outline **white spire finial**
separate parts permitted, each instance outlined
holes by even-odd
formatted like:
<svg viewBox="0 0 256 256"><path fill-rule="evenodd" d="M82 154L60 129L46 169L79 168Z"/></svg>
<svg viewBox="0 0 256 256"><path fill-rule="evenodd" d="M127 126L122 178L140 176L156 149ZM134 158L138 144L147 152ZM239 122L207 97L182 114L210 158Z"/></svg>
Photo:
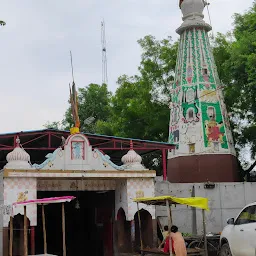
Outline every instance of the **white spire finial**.
<svg viewBox="0 0 256 256"><path fill-rule="evenodd" d="M133 150L133 142L134 141L130 140L130 149Z"/></svg>
<svg viewBox="0 0 256 256"><path fill-rule="evenodd" d="M203 14L204 7L206 6L205 1L201 0L184 0L181 4L180 6L183 14L184 15L184 19L187 15L192 14L199 14L203 17L202 18L204 17Z"/></svg>
<svg viewBox="0 0 256 256"><path fill-rule="evenodd" d="M16 147L20 147L20 141L19 136L17 136L16 141Z"/></svg>
<svg viewBox="0 0 256 256"><path fill-rule="evenodd" d="M203 19L204 18L203 11L207 3L205 0L181 0L180 3L180 7L183 14L183 21L184 21L180 28L177 29L177 33L180 34L185 30L190 28L197 27L204 27L208 32L212 29L210 25L206 23Z"/></svg>
<svg viewBox="0 0 256 256"><path fill-rule="evenodd" d="M12 152L8 153L6 159L8 163L5 166L6 169L29 169L31 168L30 161L30 156L21 146L19 137L17 136L15 143L16 144L14 149Z"/></svg>

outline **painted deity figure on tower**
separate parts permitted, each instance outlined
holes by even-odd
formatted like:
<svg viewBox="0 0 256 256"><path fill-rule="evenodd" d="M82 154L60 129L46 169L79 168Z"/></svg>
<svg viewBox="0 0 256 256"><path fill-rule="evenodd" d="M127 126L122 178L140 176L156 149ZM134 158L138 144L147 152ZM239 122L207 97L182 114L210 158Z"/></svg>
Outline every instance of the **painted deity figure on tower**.
<svg viewBox="0 0 256 256"><path fill-rule="evenodd" d="M209 106L207 115L208 113L209 120L206 120L205 123L206 129L206 133L208 140L208 147L212 145L212 142L219 143L223 143L223 138L224 134L225 133L221 132L221 129L224 125L222 121L219 123L216 122L216 115L215 108Z"/></svg>

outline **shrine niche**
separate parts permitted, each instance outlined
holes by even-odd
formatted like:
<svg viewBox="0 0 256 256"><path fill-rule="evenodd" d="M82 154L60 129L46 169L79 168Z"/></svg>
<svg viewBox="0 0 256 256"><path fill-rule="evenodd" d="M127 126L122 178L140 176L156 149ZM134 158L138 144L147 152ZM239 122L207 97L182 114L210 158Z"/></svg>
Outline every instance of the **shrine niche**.
<svg viewBox="0 0 256 256"><path fill-rule="evenodd" d="M182 104L183 114L182 121L185 123L199 122L200 120L199 115L200 117L199 110L199 100L197 92L197 86L192 86L190 87L184 87L183 89Z"/></svg>
<svg viewBox="0 0 256 256"><path fill-rule="evenodd" d="M180 108L177 104L173 104L171 108L171 125L173 126L178 124L180 117Z"/></svg>

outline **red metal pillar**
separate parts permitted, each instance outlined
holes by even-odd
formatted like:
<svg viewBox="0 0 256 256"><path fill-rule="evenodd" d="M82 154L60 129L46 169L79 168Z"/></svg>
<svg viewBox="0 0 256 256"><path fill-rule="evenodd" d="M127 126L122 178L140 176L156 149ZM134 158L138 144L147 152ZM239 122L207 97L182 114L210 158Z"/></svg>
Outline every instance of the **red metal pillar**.
<svg viewBox="0 0 256 256"><path fill-rule="evenodd" d="M12 138L14 139L13 144L13 148L15 148L17 143L16 142L18 136L16 135Z"/></svg>
<svg viewBox="0 0 256 256"><path fill-rule="evenodd" d="M163 171L163 180L166 181L167 179L167 163L166 154L166 150L164 149L162 149L162 157Z"/></svg>
<svg viewBox="0 0 256 256"><path fill-rule="evenodd" d="M51 133L49 131L48 136L48 148L51 148Z"/></svg>
<svg viewBox="0 0 256 256"><path fill-rule="evenodd" d="M31 246L31 255L35 255L35 227L33 226L31 226L31 233L30 234L31 238L30 236Z"/></svg>

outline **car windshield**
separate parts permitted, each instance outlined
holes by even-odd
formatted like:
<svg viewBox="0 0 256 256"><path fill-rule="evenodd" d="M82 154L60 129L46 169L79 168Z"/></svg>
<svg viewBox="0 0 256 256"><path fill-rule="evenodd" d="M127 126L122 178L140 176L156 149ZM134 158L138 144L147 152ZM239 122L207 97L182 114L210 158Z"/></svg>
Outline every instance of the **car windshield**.
<svg viewBox="0 0 256 256"><path fill-rule="evenodd" d="M254 205L252 206L246 207L240 214L237 219L235 223L235 225L240 225L244 224L255 223L256 221L256 206Z"/></svg>

